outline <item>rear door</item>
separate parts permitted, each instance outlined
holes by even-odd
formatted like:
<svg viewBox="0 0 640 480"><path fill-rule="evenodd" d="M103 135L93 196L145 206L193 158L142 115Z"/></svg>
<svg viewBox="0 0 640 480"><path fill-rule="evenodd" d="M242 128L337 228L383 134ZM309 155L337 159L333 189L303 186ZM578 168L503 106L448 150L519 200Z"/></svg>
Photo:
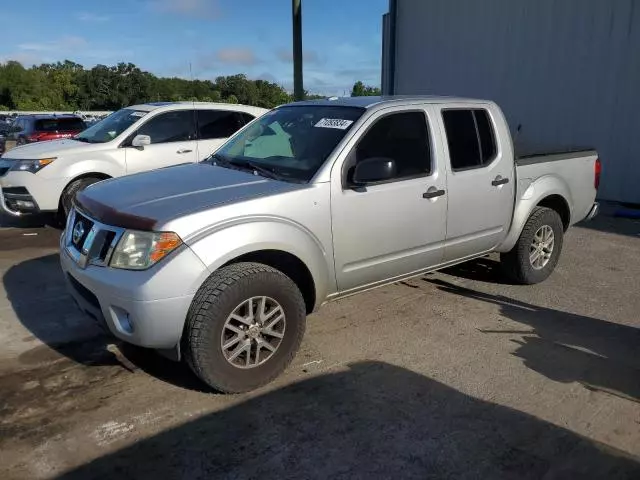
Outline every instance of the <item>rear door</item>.
<svg viewBox="0 0 640 480"><path fill-rule="evenodd" d="M197 159L197 146L195 122L195 114L193 110L178 110L160 113L150 118L144 123L125 141L127 174L134 173L186 163L194 163ZM140 147L134 147L130 145L131 140L138 134L147 135L151 138L151 145Z"/></svg>
<svg viewBox="0 0 640 480"><path fill-rule="evenodd" d="M240 112L225 110L207 110L204 109L196 111L197 115L198 141L198 159L203 160L216 150L232 135L246 124L246 123Z"/></svg>
<svg viewBox="0 0 640 480"><path fill-rule="evenodd" d="M488 107L471 105L452 108L440 108L440 119L449 159L447 163L448 172L447 181L448 206L447 219L447 236L444 253L444 261L456 260L488 251L496 247L506 236L513 212L515 179L513 155L510 146L500 142L500 138L508 138L508 131L497 131L496 125L505 126L499 111L491 111Z"/></svg>

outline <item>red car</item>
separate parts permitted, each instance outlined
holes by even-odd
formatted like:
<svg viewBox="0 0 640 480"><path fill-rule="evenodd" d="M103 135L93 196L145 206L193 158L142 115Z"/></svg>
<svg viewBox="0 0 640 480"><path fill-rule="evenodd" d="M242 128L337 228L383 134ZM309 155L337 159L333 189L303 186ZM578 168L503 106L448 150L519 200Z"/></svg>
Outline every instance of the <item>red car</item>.
<svg viewBox="0 0 640 480"><path fill-rule="evenodd" d="M17 145L41 141L53 140L73 137L87 128L86 124L80 117L73 115L62 115L41 114L37 115L30 115L18 116L14 122L6 140L15 140Z"/></svg>

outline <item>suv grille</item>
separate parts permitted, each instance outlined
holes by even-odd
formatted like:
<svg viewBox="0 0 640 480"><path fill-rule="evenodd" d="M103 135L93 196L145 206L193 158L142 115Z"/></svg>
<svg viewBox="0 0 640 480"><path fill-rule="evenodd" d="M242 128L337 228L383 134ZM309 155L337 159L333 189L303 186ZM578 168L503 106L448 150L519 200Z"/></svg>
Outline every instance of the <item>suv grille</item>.
<svg viewBox="0 0 640 480"><path fill-rule="evenodd" d="M105 225L92 219L86 215L73 208L68 217L65 233L65 246L67 251L81 268L85 268L88 264L100 266L104 266L108 265L111 256L116 245L125 229Z"/></svg>

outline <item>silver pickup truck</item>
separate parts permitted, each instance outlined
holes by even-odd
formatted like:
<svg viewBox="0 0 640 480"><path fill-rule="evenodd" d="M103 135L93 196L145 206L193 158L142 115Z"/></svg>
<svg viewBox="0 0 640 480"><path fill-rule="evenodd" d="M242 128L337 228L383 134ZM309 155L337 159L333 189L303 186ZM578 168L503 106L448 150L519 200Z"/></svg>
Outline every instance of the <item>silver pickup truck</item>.
<svg viewBox="0 0 640 480"><path fill-rule="evenodd" d="M120 340L159 350L174 359L185 359L194 371L209 386L224 392L248 391L269 382L286 368L301 344L307 315L329 301L498 251L506 273L515 283L532 284L548 278L559 260L564 232L574 223L593 217L599 210L595 200L601 165L595 150L515 158L510 132L500 108L492 102L457 98L419 97L361 97L296 103L278 107L240 130L209 158L199 164L173 167L97 183L78 194L61 239L61 262L72 295L83 310L102 323Z"/></svg>

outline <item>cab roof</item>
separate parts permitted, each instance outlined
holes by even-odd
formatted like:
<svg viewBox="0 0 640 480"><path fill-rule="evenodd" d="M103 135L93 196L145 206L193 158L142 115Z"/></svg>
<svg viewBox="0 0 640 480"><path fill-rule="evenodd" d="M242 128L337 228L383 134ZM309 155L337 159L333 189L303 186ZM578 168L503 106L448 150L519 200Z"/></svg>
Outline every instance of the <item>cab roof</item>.
<svg viewBox="0 0 640 480"><path fill-rule="evenodd" d="M343 106L360 107L366 109L384 104L402 104L419 102L424 103L487 103L482 100L457 97L418 95L395 95L393 96L371 96L349 97L331 97L326 99L312 100L291 103L287 105L303 106L312 105L335 106Z"/></svg>

